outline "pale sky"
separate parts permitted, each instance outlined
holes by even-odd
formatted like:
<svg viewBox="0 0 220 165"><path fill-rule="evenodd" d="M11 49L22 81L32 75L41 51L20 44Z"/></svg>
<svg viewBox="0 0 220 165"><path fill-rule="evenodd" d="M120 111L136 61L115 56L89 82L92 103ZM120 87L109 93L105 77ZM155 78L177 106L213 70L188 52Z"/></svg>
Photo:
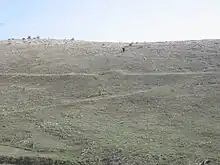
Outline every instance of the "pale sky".
<svg viewBox="0 0 220 165"><path fill-rule="evenodd" d="M208 39L220 39L220 0L0 0L0 39L17 38L27 37L28 35L33 36L56 38L71 38L73 37L79 40L110 41L114 41L118 42L123 41L151 41Z"/></svg>

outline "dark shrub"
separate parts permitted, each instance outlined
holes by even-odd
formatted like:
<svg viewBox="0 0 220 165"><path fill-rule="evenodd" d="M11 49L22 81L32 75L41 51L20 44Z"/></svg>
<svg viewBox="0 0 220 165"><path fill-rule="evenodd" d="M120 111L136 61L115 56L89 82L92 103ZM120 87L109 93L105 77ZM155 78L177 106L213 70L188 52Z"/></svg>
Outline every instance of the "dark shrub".
<svg viewBox="0 0 220 165"><path fill-rule="evenodd" d="M133 42L128 45L130 46L134 45L133 44Z"/></svg>

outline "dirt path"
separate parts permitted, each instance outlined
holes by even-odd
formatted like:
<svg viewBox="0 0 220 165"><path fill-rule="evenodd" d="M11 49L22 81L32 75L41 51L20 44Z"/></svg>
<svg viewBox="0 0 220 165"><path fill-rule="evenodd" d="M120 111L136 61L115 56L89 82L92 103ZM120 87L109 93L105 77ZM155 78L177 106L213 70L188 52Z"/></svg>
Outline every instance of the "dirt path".
<svg viewBox="0 0 220 165"><path fill-rule="evenodd" d="M148 76L147 75L151 76L162 75L197 75L212 74L220 74L220 72L153 72L143 73L129 72L122 70L112 70L114 71L110 71L102 72L103 74L112 72L116 72L124 75L144 75Z"/></svg>
<svg viewBox="0 0 220 165"><path fill-rule="evenodd" d="M49 153L46 152L42 153L30 151L20 148L8 146L2 145L0 145L0 155L11 156L15 156L13 155L20 156L36 156L45 157L58 158L58 155L55 153L49 152L51 153L47 152Z"/></svg>
<svg viewBox="0 0 220 165"><path fill-rule="evenodd" d="M35 77L53 77L68 76L72 76L76 75L76 76L80 75L85 76L97 76L107 74L113 72L119 73L125 75L148 75L152 76L161 75L197 75L214 74L220 74L220 72L154 72L142 73L128 72L121 70L114 70L110 71L102 72L94 74L84 73L72 73L54 74L44 74L26 73L0 73L0 76L18 76Z"/></svg>
<svg viewBox="0 0 220 165"><path fill-rule="evenodd" d="M19 76L34 77L53 77L68 76L80 75L85 76L95 76L96 74L79 73L71 73L55 74L40 74L30 73L32 74L26 73L0 73L0 76Z"/></svg>

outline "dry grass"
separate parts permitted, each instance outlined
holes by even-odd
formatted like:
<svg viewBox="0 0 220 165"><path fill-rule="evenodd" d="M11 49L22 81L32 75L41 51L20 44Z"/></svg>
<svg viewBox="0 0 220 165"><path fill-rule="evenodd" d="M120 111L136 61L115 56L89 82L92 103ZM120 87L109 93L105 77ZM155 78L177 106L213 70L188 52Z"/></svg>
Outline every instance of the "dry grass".
<svg viewBox="0 0 220 165"><path fill-rule="evenodd" d="M35 156L39 154L43 157L51 157L51 154L61 160L67 160L77 164L123 164L151 164L166 165L171 164L194 165L206 159L211 160L210 164L218 164L220 160L220 108L220 64L220 40L213 40L155 43L133 43L132 46L126 48L126 52L121 53L120 45L116 43L106 43L75 41L40 40L27 43L21 40L14 40L9 46L5 40L0 45L0 87L1 91L0 104L0 141L2 145L0 149L0 155L11 156Z"/></svg>

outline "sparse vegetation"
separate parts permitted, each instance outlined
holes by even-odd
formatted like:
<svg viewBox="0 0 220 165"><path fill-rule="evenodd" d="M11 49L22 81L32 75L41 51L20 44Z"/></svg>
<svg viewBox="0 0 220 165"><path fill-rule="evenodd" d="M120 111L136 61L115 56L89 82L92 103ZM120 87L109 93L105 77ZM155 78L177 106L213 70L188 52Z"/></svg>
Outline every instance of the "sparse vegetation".
<svg viewBox="0 0 220 165"><path fill-rule="evenodd" d="M26 42L5 46L9 41L5 41L0 44L0 74L0 86L1 90L0 105L0 156L0 163L20 164L24 165L33 163L50 164L54 162L61 164L96 165L173 165L200 165L204 164L213 165L219 165L220 157L219 129L220 105L220 69L219 64L220 40L214 40L150 43L139 43L134 45L122 53L123 49L118 43L105 43L104 47L102 43L81 41L69 42L58 40L43 40L39 42L33 41L38 45L33 47ZM12 152L15 157L11 157Z"/></svg>
<svg viewBox="0 0 220 165"><path fill-rule="evenodd" d="M31 36L28 36L27 39L30 40L31 40Z"/></svg>

